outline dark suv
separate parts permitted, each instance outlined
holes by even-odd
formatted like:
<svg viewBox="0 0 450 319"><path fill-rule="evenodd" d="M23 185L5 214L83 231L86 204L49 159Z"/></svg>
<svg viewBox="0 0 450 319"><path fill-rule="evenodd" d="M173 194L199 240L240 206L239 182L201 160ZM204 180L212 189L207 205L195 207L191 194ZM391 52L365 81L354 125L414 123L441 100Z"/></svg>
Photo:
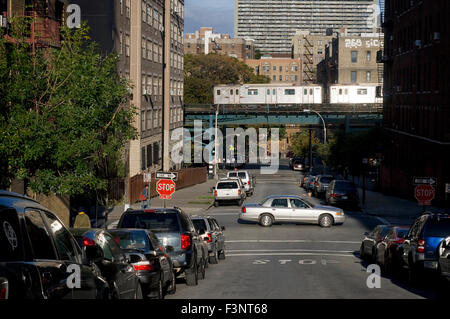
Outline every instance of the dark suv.
<svg viewBox="0 0 450 319"><path fill-rule="evenodd" d="M188 286L197 285L199 277L203 277L205 270L208 256L204 256L202 245L203 245L200 235L196 230L189 216L179 208L154 208L156 209L138 210L128 210L124 212L116 228L134 228L147 229L152 231L167 250L173 262L173 266L177 276L184 275Z"/></svg>
<svg viewBox="0 0 450 319"><path fill-rule="evenodd" d="M409 272L410 278L411 280L417 279L418 272L425 270L438 270L439 252L439 248L444 239L450 235L450 215L428 213L423 215L415 220L408 233L404 241L401 253L402 259Z"/></svg>
<svg viewBox="0 0 450 319"><path fill-rule="evenodd" d="M105 298L109 296L107 282L93 271L86 256L73 237L63 224L54 214L34 200L21 195L5 191L0 191L0 278L1 290L0 297L5 296L9 298L28 299L84 299ZM76 272L79 268L80 285L77 289Z"/></svg>

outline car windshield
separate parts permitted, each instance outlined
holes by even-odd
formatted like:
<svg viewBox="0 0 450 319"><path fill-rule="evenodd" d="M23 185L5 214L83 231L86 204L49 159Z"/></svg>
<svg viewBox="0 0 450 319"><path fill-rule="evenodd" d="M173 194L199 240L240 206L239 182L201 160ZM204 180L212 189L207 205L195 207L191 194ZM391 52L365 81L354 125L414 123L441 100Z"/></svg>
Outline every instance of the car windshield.
<svg viewBox="0 0 450 319"><path fill-rule="evenodd" d="M356 191L356 189L353 183L350 182L340 181L335 183L335 189L337 189L345 191Z"/></svg>
<svg viewBox="0 0 450 319"><path fill-rule="evenodd" d="M192 219L192 221L196 230L198 231L202 230L206 230L207 228L205 221L206 220L200 219Z"/></svg>
<svg viewBox="0 0 450 319"><path fill-rule="evenodd" d="M443 218L437 219L432 218L426 226L425 231L425 236L430 237L446 237L450 235L450 218Z"/></svg>
<svg viewBox="0 0 450 319"><path fill-rule="evenodd" d="M123 218L121 225L121 228L132 228L147 229L152 231L156 233L161 232L180 232L180 227L176 213L134 213L132 214L126 214Z"/></svg>
<svg viewBox="0 0 450 319"><path fill-rule="evenodd" d="M330 176L325 176L320 178L320 182L325 183L330 183L334 178Z"/></svg>
<svg viewBox="0 0 450 319"><path fill-rule="evenodd" d="M237 182L222 182L217 185L217 189L234 189L238 188L238 186Z"/></svg>
<svg viewBox="0 0 450 319"><path fill-rule="evenodd" d="M119 245L123 249L134 249L147 251L149 250L153 250L149 242L148 237L143 231L132 231L128 232L122 231L115 231L111 233L115 240Z"/></svg>

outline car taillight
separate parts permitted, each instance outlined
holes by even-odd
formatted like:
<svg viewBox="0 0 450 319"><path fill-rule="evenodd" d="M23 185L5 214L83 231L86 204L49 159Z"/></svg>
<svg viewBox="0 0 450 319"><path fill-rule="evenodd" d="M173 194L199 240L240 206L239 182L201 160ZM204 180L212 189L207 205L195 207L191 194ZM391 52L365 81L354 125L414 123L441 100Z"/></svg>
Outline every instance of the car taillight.
<svg viewBox="0 0 450 319"><path fill-rule="evenodd" d="M425 240L421 239L418 242L417 252L420 253L424 253L425 251L425 244L426 244Z"/></svg>
<svg viewBox="0 0 450 319"><path fill-rule="evenodd" d="M0 300L3 300L8 299L8 292L9 294L8 287L8 280L5 278L0 278Z"/></svg>
<svg viewBox="0 0 450 319"><path fill-rule="evenodd" d="M137 271L150 271L154 269L152 264L149 263L151 262L141 262L137 264L134 264L133 267L136 272Z"/></svg>
<svg viewBox="0 0 450 319"><path fill-rule="evenodd" d="M189 235L183 234L181 236L181 249L186 250L184 249L188 249L191 245L191 237Z"/></svg>
<svg viewBox="0 0 450 319"><path fill-rule="evenodd" d="M212 234L209 233L207 234L208 238L208 242L212 242Z"/></svg>
<svg viewBox="0 0 450 319"><path fill-rule="evenodd" d="M250 181L248 181L247 184L250 185Z"/></svg>
<svg viewBox="0 0 450 319"><path fill-rule="evenodd" d="M242 207L242 211L241 209L242 213L246 213L246 207L244 207L246 206Z"/></svg>
<svg viewBox="0 0 450 319"><path fill-rule="evenodd" d="M83 237L83 246L88 247L92 247L96 245L94 240L91 239L87 237Z"/></svg>
<svg viewBox="0 0 450 319"><path fill-rule="evenodd" d="M239 188L238 193L238 195L241 195L241 190Z"/></svg>
<svg viewBox="0 0 450 319"><path fill-rule="evenodd" d="M216 189L214 192L214 196L216 196L217 198L218 194L217 190Z"/></svg>
<svg viewBox="0 0 450 319"><path fill-rule="evenodd" d="M147 209L143 211L146 213L154 213L157 211L153 209Z"/></svg>
<svg viewBox="0 0 450 319"><path fill-rule="evenodd" d="M329 197L336 198L342 196L339 194L333 193L329 195L331 196Z"/></svg>

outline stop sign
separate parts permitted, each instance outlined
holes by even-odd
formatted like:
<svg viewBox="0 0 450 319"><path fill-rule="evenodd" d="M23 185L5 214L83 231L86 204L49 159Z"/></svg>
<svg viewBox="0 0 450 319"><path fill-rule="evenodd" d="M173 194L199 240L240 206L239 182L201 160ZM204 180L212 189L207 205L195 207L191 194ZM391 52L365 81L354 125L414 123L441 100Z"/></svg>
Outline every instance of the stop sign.
<svg viewBox="0 0 450 319"><path fill-rule="evenodd" d="M160 198L163 199L171 199L171 197L175 191L175 182L171 180L162 179L157 182L156 187L157 192L160 194Z"/></svg>
<svg viewBox="0 0 450 319"><path fill-rule="evenodd" d="M424 205L430 205L431 200L433 200L435 196L435 190L433 186L429 185L417 185L415 189L415 197L418 201Z"/></svg>

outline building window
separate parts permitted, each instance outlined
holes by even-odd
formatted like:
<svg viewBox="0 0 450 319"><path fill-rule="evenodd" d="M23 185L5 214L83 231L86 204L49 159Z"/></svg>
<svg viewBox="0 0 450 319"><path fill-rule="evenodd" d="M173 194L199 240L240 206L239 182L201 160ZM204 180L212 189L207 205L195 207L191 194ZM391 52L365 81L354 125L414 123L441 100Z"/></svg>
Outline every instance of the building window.
<svg viewBox="0 0 450 319"><path fill-rule="evenodd" d="M283 69L281 65L279 68L280 73L281 72L282 72Z"/></svg>
<svg viewBox="0 0 450 319"><path fill-rule="evenodd" d="M142 22L144 22L145 24L147 15L146 10L147 6L145 0L142 0Z"/></svg>
<svg viewBox="0 0 450 319"><path fill-rule="evenodd" d="M283 81L283 78L281 74L279 77L279 81Z"/></svg>
<svg viewBox="0 0 450 319"><path fill-rule="evenodd" d="M126 41L125 42L125 53L128 58L130 55L130 35L127 34L125 37Z"/></svg>
<svg viewBox="0 0 450 319"><path fill-rule="evenodd" d="M151 167L153 165L152 158L152 144L148 144L150 145L147 145L147 167Z"/></svg>
<svg viewBox="0 0 450 319"><path fill-rule="evenodd" d="M124 32L120 31L119 36L119 54L123 54L123 33Z"/></svg>
<svg viewBox="0 0 450 319"><path fill-rule="evenodd" d="M351 81L352 83L356 83L357 81L357 72L355 71L351 71Z"/></svg>
<svg viewBox="0 0 450 319"><path fill-rule="evenodd" d="M367 71L366 74L366 80L367 82L371 82L371 71Z"/></svg>
<svg viewBox="0 0 450 319"><path fill-rule="evenodd" d="M146 113L145 111L141 111L141 131L143 134L146 129Z"/></svg>
<svg viewBox="0 0 450 319"><path fill-rule="evenodd" d="M220 96L221 94L221 90L217 90L216 94L217 92L217 96Z"/></svg>
<svg viewBox="0 0 450 319"><path fill-rule="evenodd" d="M323 41L322 40L318 40L318 43L317 43L319 46L323 45Z"/></svg>
<svg viewBox="0 0 450 319"><path fill-rule="evenodd" d="M289 73L289 66L287 66L285 68L287 73L288 71Z"/></svg>
<svg viewBox="0 0 450 319"><path fill-rule="evenodd" d="M286 75L285 78L285 79L288 83L289 79L289 75Z"/></svg>
<svg viewBox="0 0 450 319"><path fill-rule="evenodd" d="M273 81L276 81L276 75L273 75Z"/></svg>
<svg viewBox="0 0 450 319"><path fill-rule="evenodd" d="M147 4L147 24L151 26L152 26L152 6L149 4Z"/></svg>
<svg viewBox="0 0 450 319"><path fill-rule="evenodd" d="M147 42L145 38L142 38L141 46L142 54L142 59L146 59L146 53L147 47L146 47Z"/></svg>
<svg viewBox="0 0 450 319"><path fill-rule="evenodd" d="M276 71L276 66L273 66L273 71Z"/></svg>
<svg viewBox="0 0 450 319"><path fill-rule="evenodd" d="M146 168L146 160L145 147L142 147L141 150L141 169L143 172Z"/></svg>
<svg viewBox="0 0 450 319"><path fill-rule="evenodd" d="M367 51L366 54L366 61L369 62L371 61L371 51Z"/></svg>
<svg viewBox="0 0 450 319"><path fill-rule="evenodd" d="M126 17L129 18L130 18L130 5L131 7L130 1L132 0L126 0Z"/></svg>
<svg viewBox="0 0 450 319"><path fill-rule="evenodd" d="M357 59L358 53L357 51L351 51L351 62L353 63L357 63Z"/></svg>
<svg viewBox="0 0 450 319"><path fill-rule="evenodd" d="M153 46L152 42L148 41L147 42L147 59L151 61L152 59L152 54L153 56L152 50L152 46Z"/></svg>
<svg viewBox="0 0 450 319"><path fill-rule="evenodd" d="M119 4L120 6L120 14L123 15L123 0L120 0Z"/></svg>
<svg viewBox="0 0 450 319"><path fill-rule="evenodd" d="M141 80L142 94L143 95L147 94L146 93L146 78L145 74L142 74Z"/></svg>

